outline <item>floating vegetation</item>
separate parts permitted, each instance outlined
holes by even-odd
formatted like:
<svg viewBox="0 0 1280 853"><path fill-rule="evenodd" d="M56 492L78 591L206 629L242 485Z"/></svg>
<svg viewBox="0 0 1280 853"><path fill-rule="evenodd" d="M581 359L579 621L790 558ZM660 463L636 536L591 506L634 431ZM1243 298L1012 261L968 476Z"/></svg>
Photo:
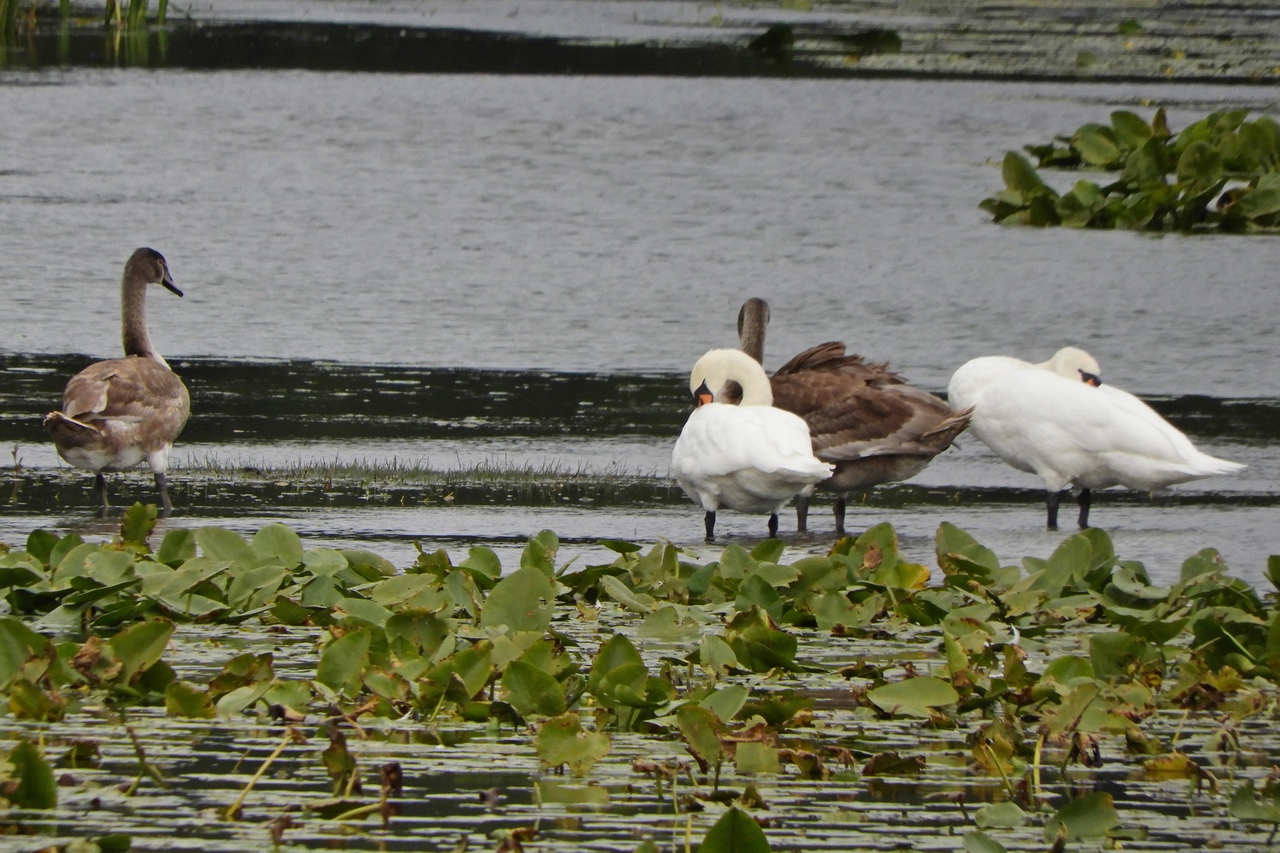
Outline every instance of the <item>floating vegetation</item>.
<svg viewBox="0 0 1280 853"><path fill-rule="evenodd" d="M126 849L130 840L233 850L258 842L385 849L563 849L687 850L700 837L705 851L862 849L889 830L914 843L960 834L967 850L1066 849L1081 838L1132 849L1259 847L1280 823L1280 783L1268 768L1280 758L1273 730L1280 677L1280 613L1275 600L1232 576L1211 548L1188 557L1175 584L1155 587L1141 564L1118 558L1106 533L1093 528L1067 538L1050 557L1008 566L966 533L945 522L937 531L935 568L905 561L887 523L788 564L779 540L727 548L702 564L670 543L601 542L607 563L558 565L559 539L548 530L530 538L517 567L503 567L493 550L473 546L462 559L423 549L403 571L369 551L309 547L286 526L271 523L249 538L221 528L171 529L153 549L154 506L134 505L110 542L36 531L0 556L0 692L10 713L0 724L11 741L0 775L8 832L42 832L46 846L98 834L98 849ZM92 798L92 823L64 818ZM1272 557L1267 576L1280 582L1280 557Z"/></svg>
<svg viewBox="0 0 1280 853"><path fill-rule="evenodd" d="M1087 123L1070 135L1042 145L1026 146L1042 168L1099 170L1116 173L1115 180L1104 185L1080 179L1071 190L1061 193L1046 183L1024 156L1008 151L1001 166L1006 189L980 203L999 222L1030 225L1149 230L1252 232L1280 230L1280 124L1266 115L1248 121L1249 110L1216 111L1174 134L1168 126L1163 109L1158 109L1150 122L1129 111L1113 111L1110 124Z"/></svg>

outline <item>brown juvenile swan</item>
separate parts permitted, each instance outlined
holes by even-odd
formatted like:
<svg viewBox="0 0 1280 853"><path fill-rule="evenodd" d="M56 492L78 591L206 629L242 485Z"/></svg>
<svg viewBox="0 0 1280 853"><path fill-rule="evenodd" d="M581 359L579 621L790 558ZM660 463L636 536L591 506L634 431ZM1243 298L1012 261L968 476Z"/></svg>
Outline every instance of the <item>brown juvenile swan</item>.
<svg viewBox="0 0 1280 853"><path fill-rule="evenodd" d="M102 514L107 510L105 471L119 471L146 461L153 472L164 516L172 512L165 474L172 445L187 421L190 411L188 390L152 345L146 322L145 295L148 284L160 284L180 297L184 294L175 286L163 256L151 248L137 248L125 265L122 286L122 320L124 357L96 362L71 378L65 388L61 410L49 413L44 420L60 456L72 466L95 472L94 494Z"/></svg>
<svg viewBox="0 0 1280 853"><path fill-rule="evenodd" d="M879 484L903 480L920 472L968 426L971 410L953 412L939 397L909 385L885 364L868 363L859 355L846 355L843 342L827 342L801 352L777 370L770 379L775 406L801 416L809 425L814 453L821 460L836 464L835 473L817 486L837 494L834 512L836 531L843 534L847 495ZM763 299L752 298L744 303L737 318L741 350L762 362L770 308ZM808 496L801 494L797 502L797 530L807 530Z"/></svg>

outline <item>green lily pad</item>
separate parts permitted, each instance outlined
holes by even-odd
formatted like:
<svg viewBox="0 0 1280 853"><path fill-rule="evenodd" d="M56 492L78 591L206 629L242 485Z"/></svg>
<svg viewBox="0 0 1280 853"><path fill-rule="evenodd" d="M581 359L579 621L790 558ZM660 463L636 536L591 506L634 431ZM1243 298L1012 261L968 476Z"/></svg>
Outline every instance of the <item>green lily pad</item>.
<svg viewBox="0 0 1280 853"><path fill-rule="evenodd" d="M883 711L890 714L926 718L932 717L932 709L956 703L960 697L950 683L934 676L921 676L889 684L873 689L867 693L867 699Z"/></svg>

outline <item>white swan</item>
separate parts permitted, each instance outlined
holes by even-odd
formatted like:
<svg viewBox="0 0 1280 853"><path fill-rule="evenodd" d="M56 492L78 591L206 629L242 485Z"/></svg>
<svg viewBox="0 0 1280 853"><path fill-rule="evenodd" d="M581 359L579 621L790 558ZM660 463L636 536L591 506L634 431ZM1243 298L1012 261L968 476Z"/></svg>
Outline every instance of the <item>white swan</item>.
<svg viewBox="0 0 1280 853"><path fill-rule="evenodd" d="M868 363L859 355L847 355L844 343L827 342L801 352L777 370L770 379L775 406L801 416L809 426L814 453L824 461L836 464L834 475L817 486L837 494L833 510L836 533L844 533L847 493L907 479L917 474L950 445L969 423L969 412L951 410L939 397L910 385L885 364ZM764 344L770 312L766 301L751 297L741 307L738 319L740 349L762 363ZM797 501L797 531L807 531L808 493L802 493Z"/></svg>
<svg viewBox="0 0 1280 853"><path fill-rule="evenodd" d="M1057 530L1057 513L1062 490L1069 486L1079 488L1079 527L1087 528L1092 490L1117 486L1153 492L1174 484L1205 477L1238 472L1247 466L1209 456L1196 449L1187 437L1134 395L1102 383L1096 360L1080 349L1066 347L1044 364L1033 365L1004 357L975 358L956 371L948 387L952 405L974 407L970 430L1008 465L1040 476L1047 491L1047 528Z"/></svg>
<svg viewBox="0 0 1280 853"><path fill-rule="evenodd" d="M165 516L172 511L165 474L172 445L187 421L190 411L188 390L152 345L145 317L145 294L148 284L160 284L181 298L182 292L175 286L163 256L151 248L137 248L125 265L122 286L122 333L125 358L98 361L71 378L65 387L61 410L49 413L44 420L61 458L76 467L95 472L94 492L101 513L107 511L105 472L131 468L146 460L153 474Z"/></svg>
<svg viewBox="0 0 1280 853"><path fill-rule="evenodd" d="M808 426L800 417L773 407L768 378L759 363L737 349L711 350L698 360L688 382L699 404L688 419L672 451L671 472L685 493L704 508L706 539L713 542L716 513L722 506L745 512L769 513L769 535L776 536L778 523L777 513L793 496L830 476L834 467L813 456ZM719 402L728 382L736 382L743 392L740 406Z"/></svg>

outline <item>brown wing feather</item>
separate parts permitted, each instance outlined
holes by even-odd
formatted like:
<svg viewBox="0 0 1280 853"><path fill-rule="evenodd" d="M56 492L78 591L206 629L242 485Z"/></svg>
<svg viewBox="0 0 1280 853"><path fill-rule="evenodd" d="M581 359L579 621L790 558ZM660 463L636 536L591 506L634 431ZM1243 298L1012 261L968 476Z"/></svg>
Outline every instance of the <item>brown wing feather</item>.
<svg viewBox="0 0 1280 853"><path fill-rule="evenodd" d="M70 379L63 394L62 413L85 423L108 419L135 421L144 425L149 447L172 442L181 431L188 418L190 409L189 394L178 376L165 366L149 357L130 357L94 363Z"/></svg>

